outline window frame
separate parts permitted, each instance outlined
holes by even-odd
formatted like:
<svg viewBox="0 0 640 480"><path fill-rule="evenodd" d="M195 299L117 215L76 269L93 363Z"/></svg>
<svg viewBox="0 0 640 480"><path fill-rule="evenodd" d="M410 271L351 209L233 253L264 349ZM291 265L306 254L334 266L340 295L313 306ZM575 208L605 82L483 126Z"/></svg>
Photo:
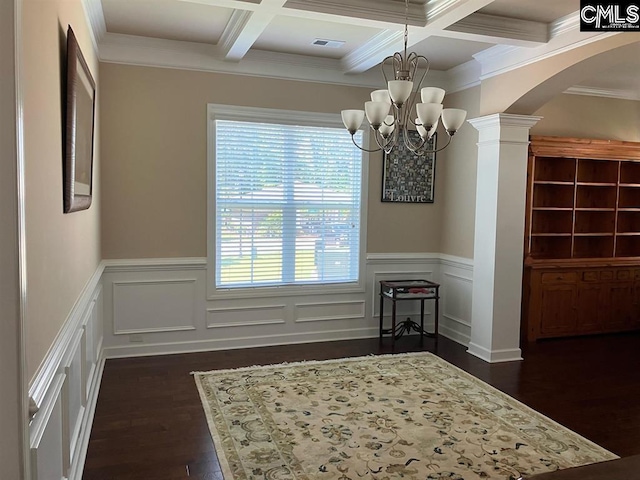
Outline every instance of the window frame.
<svg viewBox="0 0 640 480"><path fill-rule="evenodd" d="M276 286L216 287L216 154L216 120L226 120L287 125L302 125L335 128L344 128L340 115L334 114L224 105L218 104L207 104L207 281L207 300L215 299L252 298L301 295L317 295L355 293L365 292L365 284L367 215L369 176L368 167L370 154L362 151L360 229L360 249L358 259L358 281L337 283L288 285ZM363 141L365 145L369 142L368 129L363 129Z"/></svg>

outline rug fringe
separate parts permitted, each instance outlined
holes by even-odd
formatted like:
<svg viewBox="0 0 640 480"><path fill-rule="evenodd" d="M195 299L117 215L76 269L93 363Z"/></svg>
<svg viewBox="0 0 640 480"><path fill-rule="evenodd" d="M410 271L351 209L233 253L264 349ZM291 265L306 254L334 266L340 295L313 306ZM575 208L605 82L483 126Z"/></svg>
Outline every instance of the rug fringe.
<svg viewBox="0 0 640 480"><path fill-rule="evenodd" d="M354 362L369 359L372 357L386 358L395 357L429 356L439 358L430 352L420 351L422 352L409 352L389 354L370 354L362 356L322 360L307 360L292 362L284 362L275 364L257 365L226 369L203 371L193 371L189 373L192 375L204 375L208 374L234 373L255 369L264 369L286 367L292 367L304 365L311 365L318 364Z"/></svg>

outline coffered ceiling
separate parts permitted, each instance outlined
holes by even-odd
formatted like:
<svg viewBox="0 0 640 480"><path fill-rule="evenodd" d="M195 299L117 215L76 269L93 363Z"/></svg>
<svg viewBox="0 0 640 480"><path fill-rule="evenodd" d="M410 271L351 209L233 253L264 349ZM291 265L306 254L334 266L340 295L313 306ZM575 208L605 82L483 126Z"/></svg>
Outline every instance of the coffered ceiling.
<svg viewBox="0 0 640 480"><path fill-rule="evenodd" d="M428 57L435 78L471 70L477 78L479 70L474 65L483 58L496 56L500 51L521 52L524 57L547 47L552 39L571 30L576 36L579 0L410 0L406 10L404 0L87 0L101 60L295 78L350 84L377 85L380 81L376 67L385 57L402 48L405 17L409 25L408 48ZM609 71L606 78L595 77L588 80L600 89L637 89L636 74L638 67L637 62L620 67L616 82Z"/></svg>

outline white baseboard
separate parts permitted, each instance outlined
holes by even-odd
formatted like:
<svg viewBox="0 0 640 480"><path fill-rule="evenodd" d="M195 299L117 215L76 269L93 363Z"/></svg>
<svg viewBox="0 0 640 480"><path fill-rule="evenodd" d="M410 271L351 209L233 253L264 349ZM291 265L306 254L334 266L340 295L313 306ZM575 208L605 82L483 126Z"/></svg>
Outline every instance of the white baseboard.
<svg viewBox="0 0 640 480"><path fill-rule="evenodd" d="M519 361L523 360L521 351L519 348L513 349L491 350L470 342L467 352L489 363L499 363L504 362Z"/></svg>

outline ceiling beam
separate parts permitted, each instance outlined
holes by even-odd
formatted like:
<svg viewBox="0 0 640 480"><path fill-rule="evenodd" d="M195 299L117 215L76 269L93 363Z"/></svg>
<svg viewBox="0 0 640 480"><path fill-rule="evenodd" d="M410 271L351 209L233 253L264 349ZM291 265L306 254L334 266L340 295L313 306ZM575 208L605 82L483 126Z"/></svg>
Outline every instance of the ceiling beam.
<svg viewBox="0 0 640 480"><path fill-rule="evenodd" d="M280 7L265 4L264 0L261 4L254 3L237 0L178 0L184 2L201 4L238 10L259 11L265 14L282 15L293 17L350 25L354 25L354 18L358 19L357 26L366 27L381 29L397 29L404 24L405 16L403 3L387 0L288 0ZM409 13L409 25L424 25L426 21L425 7L421 5L410 4Z"/></svg>
<svg viewBox="0 0 640 480"><path fill-rule="evenodd" d="M429 0L425 6L426 10L425 27L409 27L408 47L411 47L433 35L438 35L440 30L453 25L479 9L491 3L494 0ZM398 32L387 31L377 35L343 59L343 67L347 73L361 73L377 65L384 59L402 48L402 33L398 36ZM394 30L398 29L398 24Z"/></svg>
<svg viewBox="0 0 640 480"><path fill-rule="evenodd" d="M546 43L549 39L549 25L545 23L484 14L474 13L439 32L438 36L490 43L526 47L536 47Z"/></svg>
<svg viewBox="0 0 640 480"><path fill-rule="evenodd" d="M223 57L227 60L234 61L240 61L246 54L275 17L277 11L281 10L286 0L263 0L255 10L235 9L222 34L218 45Z"/></svg>

